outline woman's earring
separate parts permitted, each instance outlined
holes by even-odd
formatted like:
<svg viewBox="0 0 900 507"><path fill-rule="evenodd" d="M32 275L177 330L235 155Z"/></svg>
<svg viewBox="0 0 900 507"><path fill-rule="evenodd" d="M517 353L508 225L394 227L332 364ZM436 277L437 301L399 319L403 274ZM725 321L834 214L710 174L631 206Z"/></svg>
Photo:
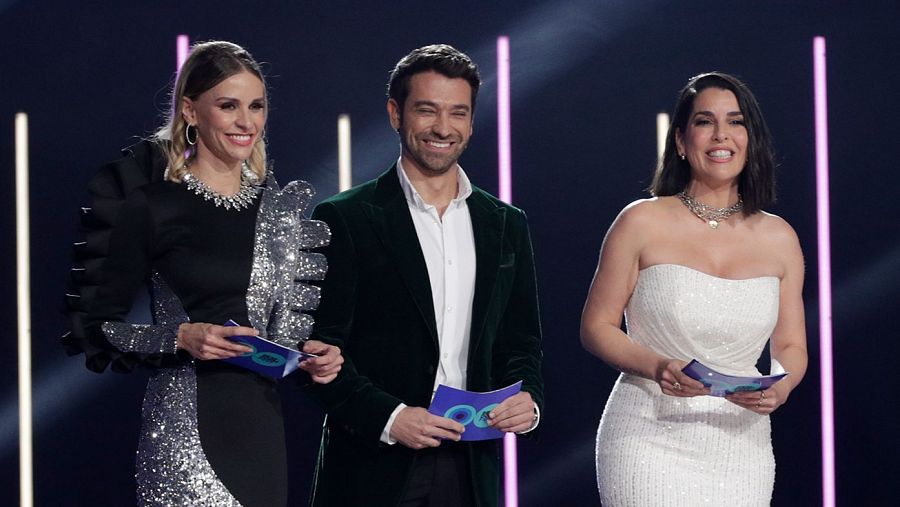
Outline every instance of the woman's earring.
<svg viewBox="0 0 900 507"><path fill-rule="evenodd" d="M680 154L680 158L683 162L684 161L686 157L685 158L685 154L681 153L683 154Z"/></svg>
<svg viewBox="0 0 900 507"><path fill-rule="evenodd" d="M185 138L188 145L193 146L197 143L198 136L199 134L196 126L194 125L188 124L185 129ZM193 140L191 137L190 133L192 128L194 132Z"/></svg>

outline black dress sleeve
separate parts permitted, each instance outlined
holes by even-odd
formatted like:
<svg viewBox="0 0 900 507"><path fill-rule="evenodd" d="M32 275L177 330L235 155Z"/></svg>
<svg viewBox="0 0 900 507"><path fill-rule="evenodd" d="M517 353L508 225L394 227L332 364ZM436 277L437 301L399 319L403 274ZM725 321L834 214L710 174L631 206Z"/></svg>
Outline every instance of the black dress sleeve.
<svg viewBox="0 0 900 507"><path fill-rule="evenodd" d="M149 282L151 266L152 222L144 194L136 190L151 182L162 180L165 160L159 146L149 141L144 141L124 151L123 158L102 167L90 182L91 207L81 209L81 229L85 239L75 244L74 259L66 305L71 330L61 340L69 355L84 353L87 368L100 373L109 366L116 371L129 371L140 362L158 365L174 359L175 345L174 330L169 326L123 324L123 320L130 309L138 290Z"/></svg>

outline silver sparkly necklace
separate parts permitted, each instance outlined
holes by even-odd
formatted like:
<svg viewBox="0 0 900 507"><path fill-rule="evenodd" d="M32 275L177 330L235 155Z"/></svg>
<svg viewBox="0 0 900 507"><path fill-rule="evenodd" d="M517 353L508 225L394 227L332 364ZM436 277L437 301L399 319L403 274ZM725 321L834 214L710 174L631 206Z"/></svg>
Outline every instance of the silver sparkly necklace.
<svg viewBox="0 0 900 507"><path fill-rule="evenodd" d="M240 189L236 194L227 196L213 190L189 171L185 172L182 178L188 189L192 191L197 195L201 196L207 201L213 201L217 207L222 206L227 210L233 209L237 211L248 208L258 196L258 189L251 183L257 179L246 163L242 166Z"/></svg>
<svg viewBox="0 0 900 507"><path fill-rule="evenodd" d="M739 212L743 209L743 202L741 197L739 196L737 203L729 207L723 208L717 208L707 205L696 200L682 191L676 195L688 209L700 219L706 221L711 229L717 229L722 221Z"/></svg>

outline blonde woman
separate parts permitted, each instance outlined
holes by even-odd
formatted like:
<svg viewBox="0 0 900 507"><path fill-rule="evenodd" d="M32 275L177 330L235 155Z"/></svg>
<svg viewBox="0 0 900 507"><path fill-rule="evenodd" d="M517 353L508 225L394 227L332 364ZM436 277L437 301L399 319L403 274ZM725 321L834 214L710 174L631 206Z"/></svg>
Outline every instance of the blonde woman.
<svg viewBox="0 0 900 507"><path fill-rule="evenodd" d="M88 368L100 372L108 365L122 372L141 364L153 368L143 405L143 420L137 460L137 504L146 505L284 506L287 502L287 464L281 408L274 380L218 360L250 352L248 348L228 339L237 335L258 335L320 356L300 363L313 382L328 383L335 377L343 361L339 348L307 340L313 319L303 313L318 306L318 290L300 280L321 280L326 268L324 257L305 251L328 243L330 234L326 226L301 216L313 192L308 184L296 181L279 190L266 165L264 133L267 117L267 98L263 75L256 61L241 47L226 41L197 43L182 68L172 95L172 117L155 137L132 148L122 160L106 165L90 184L95 204L85 219L87 241L78 246L71 311L73 331L63 340L71 352L85 352ZM139 288L148 284L152 290L153 324L136 325L124 322ZM231 319L239 326L224 326Z"/></svg>

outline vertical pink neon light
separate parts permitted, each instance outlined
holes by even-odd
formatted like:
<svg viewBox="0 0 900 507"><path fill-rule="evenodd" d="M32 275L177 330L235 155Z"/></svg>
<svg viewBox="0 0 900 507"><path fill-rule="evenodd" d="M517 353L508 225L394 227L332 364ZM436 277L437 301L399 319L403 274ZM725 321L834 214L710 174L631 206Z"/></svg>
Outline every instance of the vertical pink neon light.
<svg viewBox="0 0 900 507"><path fill-rule="evenodd" d="M511 189L511 146L510 103L509 40L507 36L500 36L497 40L497 89L498 138L499 196L501 200L510 204L512 200ZM506 433L503 440L504 458L504 495L506 507L518 507L517 450L516 434L512 433Z"/></svg>
<svg viewBox="0 0 900 507"><path fill-rule="evenodd" d="M510 114L510 83L509 40L507 36L499 36L497 42L497 77L498 93L497 102L498 124L499 181L499 196L501 200L508 203L512 203L511 186L511 137Z"/></svg>
<svg viewBox="0 0 900 507"><path fill-rule="evenodd" d="M182 34L177 36L176 43L176 67L178 73L183 65L188 55L189 51L189 39L188 35Z"/></svg>
<svg viewBox="0 0 900 507"><path fill-rule="evenodd" d="M831 281L830 223L828 141L827 121L826 48L824 37L818 36L813 39L815 122L818 258L820 350L821 416L822 440L822 478L823 506L832 507L836 504L835 483L834 407L833 392L832 286Z"/></svg>

